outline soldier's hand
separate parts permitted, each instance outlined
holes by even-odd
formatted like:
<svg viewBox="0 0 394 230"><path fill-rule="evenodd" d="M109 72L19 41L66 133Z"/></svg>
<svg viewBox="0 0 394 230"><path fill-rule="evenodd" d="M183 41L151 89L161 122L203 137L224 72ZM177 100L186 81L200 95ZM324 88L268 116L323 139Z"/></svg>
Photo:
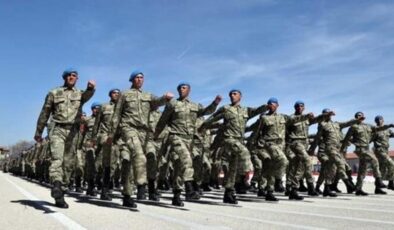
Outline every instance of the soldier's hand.
<svg viewBox="0 0 394 230"><path fill-rule="evenodd" d="M329 114L331 116L335 116L336 115L334 111L330 111Z"/></svg>
<svg viewBox="0 0 394 230"><path fill-rule="evenodd" d="M170 92L167 92L163 95L164 97L167 101L171 100L174 96L174 94Z"/></svg>
<svg viewBox="0 0 394 230"><path fill-rule="evenodd" d="M34 139L36 142L41 143L43 140L44 139L40 136L35 136Z"/></svg>
<svg viewBox="0 0 394 230"><path fill-rule="evenodd" d="M310 119L314 118L314 114L313 113L309 113L307 114Z"/></svg>
<svg viewBox="0 0 394 230"><path fill-rule="evenodd" d="M218 95L215 97L214 103L217 105L222 101L222 96Z"/></svg>
<svg viewBox="0 0 394 230"><path fill-rule="evenodd" d="M95 89L96 85L96 82L93 80L89 80L87 86L87 88L91 89Z"/></svg>

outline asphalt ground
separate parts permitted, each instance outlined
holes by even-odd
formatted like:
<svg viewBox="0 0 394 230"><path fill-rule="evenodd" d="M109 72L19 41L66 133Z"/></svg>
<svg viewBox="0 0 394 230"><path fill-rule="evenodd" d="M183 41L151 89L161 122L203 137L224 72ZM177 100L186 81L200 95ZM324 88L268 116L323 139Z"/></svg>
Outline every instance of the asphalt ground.
<svg viewBox="0 0 394 230"><path fill-rule="evenodd" d="M388 195L373 195L374 185L367 181L363 189L371 194L366 197L359 197L352 194L341 193L337 198L307 197L302 201L291 201L282 194L277 194L280 202L267 202L262 198L257 198L256 194L250 193L239 196L239 205L228 205L222 203L223 189L205 193L200 201L192 202L186 202L183 208L171 206L172 193L168 192L163 193L160 202L143 201L138 203L137 210L121 207L121 197L119 192L114 192L112 201L101 201L98 196L94 198L81 194L71 193L65 197L70 207L69 209L60 209L54 206L50 193L49 188L33 181L0 172L0 229L141 229L284 229L394 229L394 191L387 189ZM344 184L340 184L340 189L345 190Z"/></svg>

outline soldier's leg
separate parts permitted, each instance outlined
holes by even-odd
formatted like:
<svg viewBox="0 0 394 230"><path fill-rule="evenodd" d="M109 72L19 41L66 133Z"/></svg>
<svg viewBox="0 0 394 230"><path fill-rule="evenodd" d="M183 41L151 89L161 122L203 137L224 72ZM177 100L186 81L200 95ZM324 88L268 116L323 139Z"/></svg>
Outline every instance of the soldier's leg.
<svg viewBox="0 0 394 230"><path fill-rule="evenodd" d="M359 161L358 174L357 176L356 189L357 190L356 194L358 194L357 192L361 191L362 191L363 181L365 177L367 169L367 163L365 159L364 158L363 154L359 154L358 152ZM365 194L361 194L359 195L363 195Z"/></svg>
<svg viewBox="0 0 394 230"><path fill-rule="evenodd" d="M201 189L202 187L203 191L211 191L211 189L209 186L211 174L212 166L211 167L211 162L208 156L204 152L203 157L203 162L202 169L203 167L202 174L202 184Z"/></svg>
<svg viewBox="0 0 394 230"><path fill-rule="evenodd" d="M373 174L375 178L375 194L387 194L386 192L381 189L382 188L386 188L387 186L383 183L379 165L378 161L375 155L370 151L366 148L364 152L363 150L364 159L371 164L371 167L373 171Z"/></svg>
<svg viewBox="0 0 394 230"><path fill-rule="evenodd" d="M195 191L200 193L201 195L202 193L202 191L200 189L201 183L202 185L203 167L203 146L201 145L194 145L192 151L192 163L194 172L193 175L193 186Z"/></svg>

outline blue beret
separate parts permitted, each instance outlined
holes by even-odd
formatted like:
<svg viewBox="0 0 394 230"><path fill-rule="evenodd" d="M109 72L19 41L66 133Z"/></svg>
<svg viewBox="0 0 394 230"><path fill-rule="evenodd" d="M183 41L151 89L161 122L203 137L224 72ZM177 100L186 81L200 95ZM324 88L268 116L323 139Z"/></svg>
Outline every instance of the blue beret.
<svg viewBox="0 0 394 230"><path fill-rule="evenodd" d="M305 103L303 101L299 100L295 102L294 107L296 107L300 105L305 105Z"/></svg>
<svg viewBox="0 0 394 230"><path fill-rule="evenodd" d="M78 73L76 69L72 68L69 68L65 70L64 71L62 75L63 79L65 79L65 77L66 77L72 73L74 73L78 75Z"/></svg>
<svg viewBox="0 0 394 230"><path fill-rule="evenodd" d="M137 70L135 71L133 71L130 76L129 81L132 82L137 75L142 74L143 76L143 73L141 71Z"/></svg>
<svg viewBox="0 0 394 230"><path fill-rule="evenodd" d="M331 112L331 109L327 108L326 108L322 110L322 113L327 113Z"/></svg>
<svg viewBox="0 0 394 230"><path fill-rule="evenodd" d="M190 84L186 82L182 82L178 84L177 88L178 92L182 86L189 86L187 87L191 88Z"/></svg>
<svg viewBox="0 0 394 230"><path fill-rule="evenodd" d="M375 122L377 122L375 123L380 122L378 121L383 119L383 116L379 115L378 114L375 118Z"/></svg>
<svg viewBox="0 0 394 230"><path fill-rule="evenodd" d="M356 118L358 118L356 117L360 115L363 116L364 115L363 112L359 111L360 112L356 112L354 116Z"/></svg>
<svg viewBox="0 0 394 230"><path fill-rule="evenodd" d="M97 102L93 102L95 103L92 103L91 107L92 111L93 109L101 106L101 103Z"/></svg>
<svg viewBox="0 0 394 230"><path fill-rule="evenodd" d="M278 101L278 99L274 97L273 97L269 98L269 100L267 102L267 104L271 104L276 103L274 104L279 104Z"/></svg>
<svg viewBox="0 0 394 230"><path fill-rule="evenodd" d="M234 92L237 92L242 95L242 92L238 89L232 89L231 91L230 89L229 96Z"/></svg>
<svg viewBox="0 0 394 230"><path fill-rule="evenodd" d="M110 97L112 93L118 91L116 92L120 92L120 90L118 88L114 88L109 91L109 95Z"/></svg>

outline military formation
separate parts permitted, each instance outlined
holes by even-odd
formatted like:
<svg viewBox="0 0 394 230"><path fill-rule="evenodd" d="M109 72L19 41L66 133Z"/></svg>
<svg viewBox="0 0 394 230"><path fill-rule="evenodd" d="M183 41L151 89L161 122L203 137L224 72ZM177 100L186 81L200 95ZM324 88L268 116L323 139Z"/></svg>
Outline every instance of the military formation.
<svg viewBox="0 0 394 230"><path fill-rule="evenodd" d="M173 94L168 92L159 97L142 89L145 77L142 71L135 71L130 76L131 88L122 92L118 89L110 89L108 103L91 103L91 112L89 116L82 111L82 107L94 95L96 83L90 80L85 90L77 89L78 72L72 68L63 72L64 85L50 91L47 95L37 122L34 147L23 151L19 158L8 161L7 169L15 174L51 184L51 193L57 207L68 208L63 195L73 190L93 197L100 195L101 200L111 200L113 189L122 190L123 207L137 208L135 200L150 200L157 203L160 199L160 191L173 189L172 206L185 206L181 197L183 190L187 201L199 200L203 193L224 185L223 203L237 204L237 195L252 192L268 201L278 202L273 192L282 192L292 200L304 200L299 191L306 192L308 196L336 197L339 190L337 186L341 179L346 186L347 193L362 196L368 195L363 189L363 182L370 164L375 178L375 194L386 194L383 188L394 190L394 163L389 156L389 138L394 137L393 124L385 125L383 116L375 116L376 125L364 124L365 115L358 111L353 118L343 122L333 121L335 114L334 110L324 109L319 116L305 112L305 102L295 101L293 114L286 115L279 112L279 101L272 97L264 104L254 107L241 106L242 92L236 89L229 91L230 104L218 108L222 98L218 94L207 107L190 100L191 85L184 82L177 86L179 96L175 99ZM355 154L360 158L356 184L352 180L352 169L346 161L346 150L352 143L355 147ZM312 174L312 156L317 156L321 164L320 173L316 183ZM309 134L309 125L318 125L316 134ZM247 124L252 118L256 118L252 125ZM388 186L384 184L383 180L389 180ZM341 130L348 127L345 135ZM43 138L45 128L48 134Z"/></svg>

